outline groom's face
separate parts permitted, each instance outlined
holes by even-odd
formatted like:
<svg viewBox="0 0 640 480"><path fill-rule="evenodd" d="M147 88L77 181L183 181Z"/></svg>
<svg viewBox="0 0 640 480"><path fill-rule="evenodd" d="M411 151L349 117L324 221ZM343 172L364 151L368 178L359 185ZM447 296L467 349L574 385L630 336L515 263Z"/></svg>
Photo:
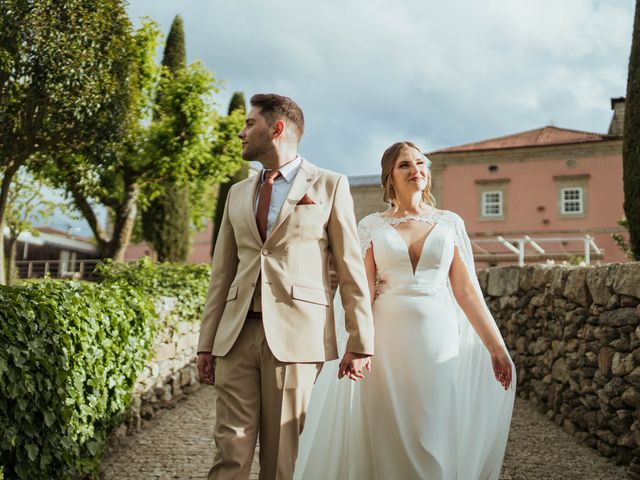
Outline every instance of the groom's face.
<svg viewBox="0 0 640 480"><path fill-rule="evenodd" d="M266 119L260 112L260 107L252 107L247 115L244 128L238 135L242 142L242 158L247 161L254 160L260 161L261 157L274 149L272 128L268 123Z"/></svg>

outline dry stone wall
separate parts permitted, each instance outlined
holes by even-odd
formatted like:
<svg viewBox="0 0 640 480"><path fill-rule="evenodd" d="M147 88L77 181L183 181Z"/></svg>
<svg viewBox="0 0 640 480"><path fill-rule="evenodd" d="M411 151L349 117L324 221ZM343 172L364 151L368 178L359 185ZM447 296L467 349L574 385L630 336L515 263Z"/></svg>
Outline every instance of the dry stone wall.
<svg viewBox="0 0 640 480"><path fill-rule="evenodd" d="M155 336L152 358L136 381L131 404L126 414L124 423L113 432L110 439L110 447L115 447L123 437L141 429L145 420L150 420L159 410L172 407L185 395L194 391L200 387L195 363L199 328L199 322L183 321L172 314L177 299L168 297L160 297L156 302L156 310L159 315L160 327Z"/></svg>
<svg viewBox="0 0 640 480"><path fill-rule="evenodd" d="M478 275L486 300L498 323L513 357L518 376L518 395L534 403L553 421L583 442L619 463L632 465L629 472L640 478L640 439L640 262L584 267L535 265L523 267L495 267L480 271Z"/></svg>

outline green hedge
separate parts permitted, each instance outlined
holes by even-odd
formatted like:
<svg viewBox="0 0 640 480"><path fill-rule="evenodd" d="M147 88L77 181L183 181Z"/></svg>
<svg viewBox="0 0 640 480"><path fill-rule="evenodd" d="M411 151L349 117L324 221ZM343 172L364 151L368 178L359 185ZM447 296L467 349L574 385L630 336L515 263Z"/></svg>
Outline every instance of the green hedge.
<svg viewBox="0 0 640 480"><path fill-rule="evenodd" d="M149 357L156 316L149 296L121 282L113 281L102 285L73 282L44 281L15 287L0 287L0 429L0 461L6 477L12 479L65 479L97 474L101 455L108 433L120 420L129 400L136 377Z"/></svg>
<svg viewBox="0 0 640 480"><path fill-rule="evenodd" d="M96 267L96 271L104 283L123 285L129 287L134 287L150 297L166 296L178 298L174 316L183 320L200 321L210 277L210 265L201 264L154 263L147 256L135 262L125 263L115 263L109 260L104 261Z"/></svg>

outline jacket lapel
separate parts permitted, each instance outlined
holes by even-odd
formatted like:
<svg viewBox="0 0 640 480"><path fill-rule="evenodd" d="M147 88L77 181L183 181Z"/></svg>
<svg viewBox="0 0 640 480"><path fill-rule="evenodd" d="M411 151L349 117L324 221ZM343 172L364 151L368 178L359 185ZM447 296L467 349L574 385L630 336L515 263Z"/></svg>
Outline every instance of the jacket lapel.
<svg viewBox="0 0 640 480"><path fill-rule="evenodd" d="M295 178L275 220L270 234L267 238L267 240L271 237L282 224L293 210L298 203L309 189L319 177L317 169L315 166L303 159L300 168Z"/></svg>
<svg viewBox="0 0 640 480"><path fill-rule="evenodd" d="M252 235L261 246L263 242L258 231L255 213L255 205L256 193L261 181L261 176L259 172L258 174L254 175L251 181L247 183L247 186L245 191L242 210L244 218Z"/></svg>

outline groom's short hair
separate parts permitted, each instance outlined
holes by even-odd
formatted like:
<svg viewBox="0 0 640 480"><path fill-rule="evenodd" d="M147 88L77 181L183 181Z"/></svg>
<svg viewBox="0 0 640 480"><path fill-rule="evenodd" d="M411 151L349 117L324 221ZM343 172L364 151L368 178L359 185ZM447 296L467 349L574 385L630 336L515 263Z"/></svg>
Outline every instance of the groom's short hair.
<svg viewBox="0 0 640 480"><path fill-rule="evenodd" d="M301 138L304 132L304 116L302 110L297 103L288 97L275 94L256 94L251 97L250 102L251 106L261 108L260 113L266 118L268 122L272 124L279 120L283 120L288 121L295 126L298 134L298 138Z"/></svg>

